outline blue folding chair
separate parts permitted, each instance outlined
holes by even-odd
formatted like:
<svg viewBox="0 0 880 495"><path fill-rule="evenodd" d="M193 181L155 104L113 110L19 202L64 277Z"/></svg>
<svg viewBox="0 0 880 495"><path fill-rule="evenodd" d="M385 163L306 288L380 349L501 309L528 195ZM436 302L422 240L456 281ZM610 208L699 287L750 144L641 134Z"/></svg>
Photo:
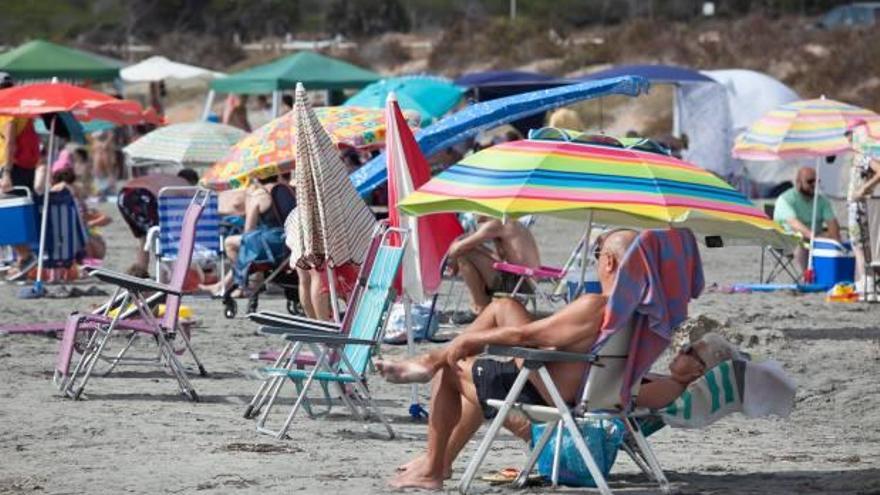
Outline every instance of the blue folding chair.
<svg viewBox="0 0 880 495"><path fill-rule="evenodd" d="M167 187L160 190L157 197L159 218L159 225L151 230L147 237L156 239L153 243L156 266L156 280L161 282L162 267L176 260L181 239L181 227L183 223L184 215L199 187ZM196 225L196 235L192 258L195 262L216 261L219 266L221 280L225 274L225 259L220 228L220 216L218 212L218 196L212 192ZM152 243L148 242L147 249Z"/></svg>

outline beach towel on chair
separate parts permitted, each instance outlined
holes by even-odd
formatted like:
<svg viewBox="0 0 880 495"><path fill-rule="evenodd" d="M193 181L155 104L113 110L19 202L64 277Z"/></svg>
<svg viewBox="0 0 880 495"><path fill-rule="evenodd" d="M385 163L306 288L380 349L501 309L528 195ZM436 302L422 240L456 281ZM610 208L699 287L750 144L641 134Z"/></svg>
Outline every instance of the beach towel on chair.
<svg viewBox="0 0 880 495"><path fill-rule="evenodd" d="M612 294L607 303L601 333L594 347L594 351L599 349L612 334L632 323L635 327L633 346L630 350L635 356L628 364L632 369L627 369L621 393L622 404L629 404L632 387L649 369L652 364L668 346L675 328L687 318L688 303L702 292L704 285L701 259L694 235L687 229L668 229L664 230L649 230L642 232L629 248L620 267Z"/></svg>
<svg viewBox="0 0 880 495"><path fill-rule="evenodd" d="M777 361L754 362L739 360L729 360L720 363L708 371L699 379L691 383L680 397L661 411L660 415L665 423L675 428L703 428L734 412L740 412L749 417L760 417L772 415L787 417L793 408L796 388L793 380L787 376Z"/></svg>

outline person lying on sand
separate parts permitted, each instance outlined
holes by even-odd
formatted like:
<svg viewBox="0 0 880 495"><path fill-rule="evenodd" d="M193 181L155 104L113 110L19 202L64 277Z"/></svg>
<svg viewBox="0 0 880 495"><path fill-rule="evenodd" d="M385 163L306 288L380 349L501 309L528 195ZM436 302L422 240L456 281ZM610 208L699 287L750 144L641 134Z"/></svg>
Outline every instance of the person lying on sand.
<svg viewBox="0 0 880 495"><path fill-rule="evenodd" d="M426 383L434 378L426 453L402 466L388 484L396 488L413 487L441 490L444 480L451 476L451 465L460 451L479 428L483 420L493 418L497 412L486 404L487 399L504 399L519 372L520 360L505 362L475 357L489 344L553 349L581 353L588 353L598 336L605 306L623 256L637 235L633 230L613 231L599 242L597 270L603 294L585 294L555 314L543 319L534 319L519 302L511 299L500 299L493 302L457 337L445 347L402 362L377 361L376 367L386 380L393 383ZM682 393L688 384L698 378L725 353L698 343L678 353L670 365L671 376L653 379L641 387L636 403L644 407L661 407L670 403ZM546 366L565 401L574 402L585 371L585 363L551 363ZM518 398L523 403L546 404L551 402L545 386L534 376ZM525 418L509 417L504 426L527 442L530 438L530 424Z"/></svg>

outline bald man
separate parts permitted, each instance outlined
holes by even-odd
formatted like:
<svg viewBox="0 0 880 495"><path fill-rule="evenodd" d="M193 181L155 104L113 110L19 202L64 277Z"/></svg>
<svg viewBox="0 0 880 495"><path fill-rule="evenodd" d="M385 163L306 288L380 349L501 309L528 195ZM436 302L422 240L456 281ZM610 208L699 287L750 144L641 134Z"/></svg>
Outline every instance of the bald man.
<svg viewBox="0 0 880 495"><path fill-rule="evenodd" d="M812 221L813 201L816 183L816 173L814 169L809 167L803 167L798 170L794 187L786 191L777 198L774 211L774 220L782 225L787 232L800 234L806 242L814 237L810 228ZM840 241L840 228L830 203L821 193L817 198L816 237L829 238ZM799 245L795 252L795 257L802 269L806 269L808 258L808 250Z"/></svg>
<svg viewBox="0 0 880 495"><path fill-rule="evenodd" d="M584 294L554 315L535 320L520 303L511 299L500 299L489 304L476 320L446 347L400 362L379 361L375 364L386 380L395 383L426 383L433 380L427 452L399 469L399 473L389 483L395 487L442 488L443 480L450 476L452 463L459 452L479 428L483 420L493 418L497 411L486 404L487 399L504 399L520 370L521 360L502 362L477 356L489 344L541 348L580 353L588 353L598 336L607 299L611 292L622 258L638 233L630 230L619 230L599 238L597 268L602 294ZM551 363L546 366L567 403L576 399L586 368L584 363ZM518 398L523 403L544 404L551 403L550 397L540 380L533 375ZM529 422L508 419L505 426L521 438L529 438Z"/></svg>

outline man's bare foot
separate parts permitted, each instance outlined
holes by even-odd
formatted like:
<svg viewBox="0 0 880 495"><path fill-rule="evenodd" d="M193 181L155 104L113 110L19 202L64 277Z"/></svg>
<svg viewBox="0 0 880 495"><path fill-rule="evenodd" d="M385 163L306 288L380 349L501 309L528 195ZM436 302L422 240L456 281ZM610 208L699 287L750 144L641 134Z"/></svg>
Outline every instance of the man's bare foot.
<svg viewBox="0 0 880 495"><path fill-rule="evenodd" d="M422 468L427 461L427 457L425 453L408 462L397 467L396 470L398 473L407 471L423 469ZM443 480L450 479L452 476L452 472L451 467L447 467L444 471Z"/></svg>
<svg viewBox="0 0 880 495"><path fill-rule="evenodd" d="M400 472L388 481L389 486L399 489L406 488L418 488L434 490L439 490L443 488L443 478L432 475L420 466L418 469L410 469Z"/></svg>
<svg viewBox="0 0 880 495"><path fill-rule="evenodd" d="M389 382L401 384L406 383L427 383L431 381L432 375L431 369L416 359L396 362L381 360L376 361L375 365L380 374Z"/></svg>

